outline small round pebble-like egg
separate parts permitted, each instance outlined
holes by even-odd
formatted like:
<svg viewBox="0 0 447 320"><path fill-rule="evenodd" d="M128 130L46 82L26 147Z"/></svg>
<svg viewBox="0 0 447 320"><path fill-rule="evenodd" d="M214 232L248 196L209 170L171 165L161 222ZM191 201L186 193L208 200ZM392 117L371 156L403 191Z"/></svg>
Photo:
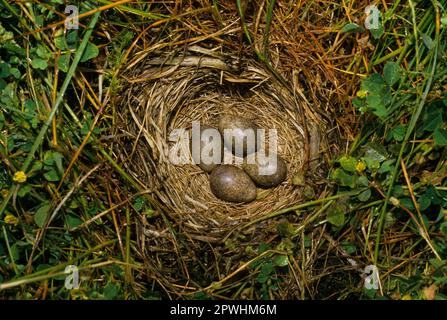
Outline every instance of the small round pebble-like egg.
<svg viewBox="0 0 447 320"><path fill-rule="evenodd" d="M270 188L274 187L278 185L286 179L287 175L287 164L279 155L273 154L271 159L268 154L264 159L260 158L258 153L254 155L245 159L243 166L243 168L250 177L258 187L265 188ZM274 158L277 161L273 161Z"/></svg>
<svg viewBox="0 0 447 320"><path fill-rule="evenodd" d="M212 193L218 198L225 201L237 203L247 203L256 199L257 191L255 184L243 170L233 165L219 165L211 172L210 179L210 185Z"/></svg>
<svg viewBox="0 0 447 320"><path fill-rule="evenodd" d="M222 136L217 129L205 124L200 124L200 150L198 150L198 153L193 152L193 135L191 135L190 142L190 147L191 155L195 163L204 171L210 173L215 167L223 162L224 154L224 145ZM220 149L220 155L216 155L214 158L214 151ZM203 156L207 156L207 159L204 159ZM212 131L206 129L211 129L215 131Z"/></svg>
<svg viewBox="0 0 447 320"><path fill-rule="evenodd" d="M251 121L242 117L231 115L221 115L218 124L218 128L223 137L226 148L232 152L235 155L239 157L244 157L257 151L257 142L258 136L257 131L258 127Z"/></svg>

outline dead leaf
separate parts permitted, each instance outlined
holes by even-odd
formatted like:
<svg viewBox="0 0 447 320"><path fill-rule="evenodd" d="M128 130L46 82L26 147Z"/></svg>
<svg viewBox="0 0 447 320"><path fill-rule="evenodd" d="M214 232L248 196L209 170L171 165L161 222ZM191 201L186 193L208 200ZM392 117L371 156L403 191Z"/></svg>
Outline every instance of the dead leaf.
<svg viewBox="0 0 447 320"><path fill-rule="evenodd" d="M438 289L437 285L433 283L433 284L428 287L425 287L423 290L423 294L425 298L425 299L430 300L434 300L436 296Z"/></svg>

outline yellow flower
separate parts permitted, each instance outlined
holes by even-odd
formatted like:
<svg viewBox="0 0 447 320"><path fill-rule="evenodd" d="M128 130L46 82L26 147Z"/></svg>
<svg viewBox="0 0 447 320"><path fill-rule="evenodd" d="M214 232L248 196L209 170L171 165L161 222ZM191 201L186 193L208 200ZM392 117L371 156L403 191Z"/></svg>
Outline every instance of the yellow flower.
<svg viewBox="0 0 447 320"><path fill-rule="evenodd" d="M15 225L17 225L19 222L18 218L10 214L7 214L4 219L4 222L8 224Z"/></svg>
<svg viewBox="0 0 447 320"><path fill-rule="evenodd" d="M26 174L22 171L19 171L14 174L13 179L14 182L23 183L25 182L27 178Z"/></svg>
<svg viewBox="0 0 447 320"><path fill-rule="evenodd" d="M363 172L366 168L366 166L364 162L360 161L356 164L356 168L357 172Z"/></svg>
<svg viewBox="0 0 447 320"><path fill-rule="evenodd" d="M8 192L8 189L4 189L2 190L1 191L1 196L4 198L6 198L8 194L9 190Z"/></svg>
<svg viewBox="0 0 447 320"><path fill-rule="evenodd" d="M411 295L407 294L408 295L404 295L401 299L402 300L412 300L412 299Z"/></svg>
<svg viewBox="0 0 447 320"><path fill-rule="evenodd" d="M28 129L32 128L31 127L30 124L26 121L22 122L22 124L23 128Z"/></svg>
<svg viewBox="0 0 447 320"><path fill-rule="evenodd" d="M358 92L357 90L356 96L360 98L364 98L368 95L368 91L364 90L359 90Z"/></svg>
<svg viewBox="0 0 447 320"><path fill-rule="evenodd" d="M399 199L398 199L394 197L390 197L389 201L396 207L399 207L400 206L400 202Z"/></svg>

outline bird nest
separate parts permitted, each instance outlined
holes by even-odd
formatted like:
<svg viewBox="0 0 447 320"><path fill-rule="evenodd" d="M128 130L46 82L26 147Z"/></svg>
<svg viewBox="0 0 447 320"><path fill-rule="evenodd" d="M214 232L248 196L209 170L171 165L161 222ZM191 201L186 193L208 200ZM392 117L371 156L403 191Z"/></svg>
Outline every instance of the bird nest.
<svg viewBox="0 0 447 320"><path fill-rule="evenodd" d="M201 233L214 234L241 223L295 204L302 200L304 184L311 182L316 169L320 164L320 144L324 142L321 123L316 122L317 117L312 107L302 94L293 93L266 68L251 59L238 59L193 45L180 54L168 55L162 53L142 59L129 67L125 76L126 82L116 104L120 107L121 129L127 134L117 151L127 172L164 207L164 211L173 219ZM276 130L278 154L287 162L288 173L286 180L280 185L271 189L259 189L256 201L244 204L231 203L220 200L211 192L208 174L190 162L175 163L170 156L175 147L176 128L190 132L193 121L217 127L219 115L231 114L252 120L259 128Z"/></svg>

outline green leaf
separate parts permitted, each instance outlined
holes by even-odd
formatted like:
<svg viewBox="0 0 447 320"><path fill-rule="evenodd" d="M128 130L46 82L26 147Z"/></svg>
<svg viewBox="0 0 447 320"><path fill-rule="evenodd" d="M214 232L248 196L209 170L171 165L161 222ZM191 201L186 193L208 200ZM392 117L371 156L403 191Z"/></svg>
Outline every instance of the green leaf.
<svg viewBox="0 0 447 320"><path fill-rule="evenodd" d="M45 223L50 213L51 205L47 203L47 204L42 205L35 213L34 216L34 220L37 226L41 228Z"/></svg>
<svg viewBox="0 0 447 320"><path fill-rule="evenodd" d="M369 93L367 94L371 94L375 95L381 92L384 82L382 76L376 73L375 73L364 79L361 83L361 89Z"/></svg>
<svg viewBox="0 0 447 320"><path fill-rule="evenodd" d="M57 61L58 68L62 71L64 72L68 72L69 68L70 58L70 53L67 53L60 56L59 57Z"/></svg>
<svg viewBox="0 0 447 320"><path fill-rule="evenodd" d="M14 38L14 34L10 31L7 31L0 23L0 43L3 44L4 42L8 42Z"/></svg>
<svg viewBox="0 0 447 320"><path fill-rule="evenodd" d="M274 272L274 265L270 262L263 264L261 268L261 273L266 274L264 275L269 275Z"/></svg>
<svg viewBox="0 0 447 320"><path fill-rule="evenodd" d="M406 131L407 126L405 125L400 124L393 128L392 131L392 135L395 140L400 142L401 140L402 142L405 137Z"/></svg>
<svg viewBox="0 0 447 320"><path fill-rule="evenodd" d="M64 171L62 163L63 157L59 152L53 152L53 156L54 162L59 173L60 174L62 175Z"/></svg>
<svg viewBox="0 0 447 320"><path fill-rule="evenodd" d="M268 263L264 263L261 268L260 272L257 278L256 279L258 283L265 283L271 277L271 273L275 272L274 271L274 267L273 263L269 262Z"/></svg>
<svg viewBox="0 0 447 320"><path fill-rule="evenodd" d="M275 257L274 262L275 265L281 267L287 266L289 261L288 256L286 255L279 255Z"/></svg>
<svg viewBox="0 0 447 320"><path fill-rule="evenodd" d="M43 165L41 161L35 161L32 166L31 171L32 172L36 172L41 170L43 166Z"/></svg>
<svg viewBox="0 0 447 320"><path fill-rule="evenodd" d="M43 46L42 45L38 45L36 52L37 56L45 60L47 60L51 57L51 53Z"/></svg>
<svg viewBox="0 0 447 320"><path fill-rule="evenodd" d="M98 56L99 52L99 50L96 45L92 44L94 43L89 42L86 47L84 52L81 58L80 62L85 62Z"/></svg>
<svg viewBox="0 0 447 320"><path fill-rule="evenodd" d="M435 44L435 43L431 38L430 36L424 33L422 33L422 39L425 45L429 50L434 48Z"/></svg>
<svg viewBox="0 0 447 320"><path fill-rule="evenodd" d="M68 214L66 217L66 224L69 229L73 229L82 224L82 220L78 217L74 215Z"/></svg>
<svg viewBox="0 0 447 320"><path fill-rule="evenodd" d="M261 243L257 249L257 252L260 254L266 251L271 249L271 245L266 243Z"/></svg>
<svg viewBox="0 0 447 320"><path fill-rule="evenodd" d="M18 56L23 57L27 56L26 55L26 50L18 45L11 42L7 42L3 47L5 49L11 52L12 52Z"/></svg>
<svg viewBox="0 0 447 320"><path fill-rule="evenodd" d="M424 111L421 118L422 122L421 126L423 130L431 132L435 131L436 128L440 127L443 121L443 110L446 105L440 101L439 103L431 103L424 107Z"/></svg>
<svg viewBox="0 0 447 320"><path fill-rule="evenodd" d="M14 243L11 247L11 255L13 260L16 261L20 259L20 249L18 244L16 243Z"/></svg>
<svg viewBox="0 0 447 320"><path fill-rule="evenodd" d="M53 151L48 150L48 151L45 152L44 155L43 161L44 165L49 166L53 165L54 163Z"/></svg>
<svg viewBox="0 0 447 320"><path fill-rule="evenodd" d="M359 32L363 32L364 30L364 28L356 23L349 23L344 26L343 27L341 30L342 33Z"/></svg>
<svg viewBox="0 0 447 320"><path fill-rule="evenodd" d="M440 194L439 193L435 187L431 186L429 186L423 196L423 197L427 197L430 201L430 203L434 205L438 205L442 203L443 196Z"/></svg>
<svg viewBox="0 0 447 320"><path fill-rule="evenodd" d="M385 215L384 226L384 228L388 229L389 228L393 226L397 219L394 216L392 212L387 211Z"/></svg>
<svg viewBox="0 0 447 320"><path fill-rule="evenodd" d="M292 225L287 221L286 221L278 223L276 228L279 235L283 238L288 237L294 234L294 229Z"/></svg>
<svg viewBox="0 0 447 320"><path fill-rule="evenodd" d="M361 89L367 91L369 94L376 95L382 94L385 91L386 87L383 77L379 74L378 73L374 73L362 81L361 85Z"/></svg>
<svg viewBox="0 0 447 320"><path fill-rule="evenodd" d="M391 160L384 161L380 167L380 169L378 171L379 175L380 174L388 172L391 172L392 168L392 164L396 161L393 159L389 159Z"/></svg>
<svg viewBox="0 0 447 320"><path fill-rule="evenodd" d="M401 185L395 185L393 189L393 196L397 198L401 197L402 195L403 197L404 191L403 186Z"/></svg>
<svg viewBox="0 0 447 320"><path fill-rule="evenodd" d="M384 74L384 78L387 84L391 86L393 85L401 79L401 72L400 68L398 64L394 62L387 62L384 68L383 72Z"/></svg>
<svg viewBox="0 0 447 320"><path fill-rule="evenodd" d="M143 207L145 203L145 199L142 197L137 197L135 200L133 205L135 210L139 212Z"/></svg>
<svg viewBox="0 0 447 320"><path fill-rule="evenodd" d="M264 274L260 273L257 277L256 280L257 282L262 284L263 283L267 282L267 281L269 277L270 276L268 276Z"/></svg>
<svg viewBox="0 0 447 320"><path fill-rule="evenodd" d="M17 65L21 64L21 61L19 57L15 55L13 56L11 56L9 60L9 63L12 65Z"/></svg>
<svg viewBox="0 0 447 320"><path fill-rule="evenodd" d="M340 164L344 170L348 171L349 172L354 172L356 171L357 159L353 157L347 156L342 156L339 160Z"/></svg>
<svg viewBox="0 0 447 320"><path fill-rule="evenodd" d="M11 74L10 69L10 65L7 63L0 63L0 78L5 78L7 77Z"/></svg>
<svg viewBox="0 0 447 320"><path fill-rule="evenodd" d="M387 158L377 150L375 148L369 147L365 152L363 159L365 162L368 168L372 170L377 169L379 169L380 165L380 163L384 161Z"/></svg>
<svg viewBox="0 0 447 320"><path fill-rule="evenodd" d="M344 240L344 241L341 242L341 244L343 248L346 252L347 254L351 255L355 253L357 249L355 243Z"/></svg>
<svg viewBox="0 0 447 320"><path fill-rule="evenodd" d="M20 71L16 68L11 68L10 71L11 75L12 75L17 79L18 79L22 76L21 75Z"/></svg>
<svg viewBox="0 0 447 320"><path fill-rule="evenodd" d="M44 19L43 15L34 15L34 21L35 23L38 27L42 27L44 23Z"/></svg>
<svg viewBox="0 0 447 320"><path fill-rule="evenodd" d="M447 129L438 128L434 131L433 135L434 141L436 145L443 146L447 146Z"/></svg>
<svg viewBox="0 0 447 320"><path fill-rule="evenodd" d="M428 217L424 214L422 214L422 221L425 226L426 229L430 228L429 227L430 221L429 223Z"/></svg>
<svg viewBox="0 0 447 320"><path fill-rule="evenodd" d="M66 37L66 43L68 44L68 48L71 49L76 49L76 45L77 45L79 39L78 36L78 30L73 30L67 34Z"/></svg>
<svg viewBox="0 0 447 320"><path fill-rule="evenodd" d="M60 49L61 50L66 50L66 42L63 31L64 30L60 29L56 32L55 38L54 36L54 41L56 48Z"/></svg>
<svg viewBox="0 0 447 320"><path fill-rule="evenodd" d="M311 248L312 246L312 241L308 236L304 236L303 243L304 241L304 247L307 248Z"/></svg>
<svg viewBox="0 0 447 320"><path fill-rule="evenodd" d="M441 24L444 24L442 25L447 26L447 16L445 13L440 20L441 20Z"/></svg>
<svg viewBox="0 0 447 320"><path fill-rule="evenodd" d="M413 202L411 198L406 197L401 199L400 198L400 202L402 206L410 210L411 211L415 210Z"/></svg>
<svg viewBox="0 0 447 320"><path fill-rule="evenodd" d="M34 58L31 62L31 66L35 69L45 70L48 66L48 64L46 60L38 58Z"/></svg>
<svg viewBox="0 0 447 320"><path fill-rule="evenodd" d="M25 185L23 186L19 189L18 193L17 193L19 197L23 198L25 196L31 191L32 187L29 185Z"/></svg>
<svg viewBox="0 0 447 320"><path fill-rule="evenodd" d="M373 288L369 289L367 289L364 285L363 289L363 293L369 300L373 300L377 299L377 290Z"/></svg>
<svg viewBox="0 0 447 320"><path fill-rule="evenodd" d="M345 215L342 209L339 205L333 205L330 210L327 216L327 218L328 222L335 226L340 227L344 224L345 220Z"/></svg>
<svg viewBox="0 0 447 320"><path fill-rule="evenodd" d="M361 108L365 106L364 100L361 99L357 97L356 97L352 100L352 104L356 107L360 109Z"/></svg>
<svg viewBox="0 0 447 320"><path fill-rule="evenodd" d="M373 29L369 29L370 32L374 39L378 39L383 35L384 31L384 29L382 24L380 21L378 28Z"/></svg>
<svg viewBox="0 0 447 320"><path fill-rule="evenodd" d="M426 111L423 116L423 130L431 132L435 131L442 123L443 122L442 109L440 108L427 108Z"/></svg>
<svg viewBox="0 0 447 320"><path fill-rule="evenodd" d="M421 196L418 200L419 208L422 212L423 211L429 208L431 204L431 201L429 197L424 194L425 195Z"/></svg>
<svg viewBox="0 0 447 320"><path fill-rule="evenodd" d="M354 176L347 174L343 169L339 168L337 168L332 172L331 176L336 182L342 186L346 186L352 188L356 187L355 186L355 180Z"/></svg>
<svg viewBox="0 0 447 320"><path fill-rule="evenodd" d="M108 283L104 288L103 295L104 293L104 298L107 300L111 300L116 298L118 294L118 287L111 283Z"/></svg>
<svg viewBox="0 0 447 320"><path fill-rule="evenodd" d="M35 113L36 109L36 105L34 101L30 99L27 99L24 104L25 109L30 113Z"/></svg>
<svg viewBox="0 0 447 320"><path fill-rule="evenodd" d="M387 107L391 101L390 87L386 84L383 78L380 74L374 73L367 78L362 81L361 85L361 89L367 92L366 100L368 108L377 116L384 118L387 114Z"/></svg>
<svg viewBox="0 0 447 320"><path fill-rule="evenodd" d="M59 181L61 177L60 177L58 173L55 169L52 169L50 170L44 174L44 178L48 181L53 182Z"/></svg>
<svg viewBox="0 0 447 320"><path fill-rule="evenodd" d="M369 182L367 177L365 176L359 176L357 180L357 185L367 187L369 186Z"/></svg>
<svg viewBox="0 0 447 320"><path fill-rule="evenodd" d="M54 165L56 165L56 169L57 167L59 171L63 171L62 163L63 155L58 152L50 151L46 151L44 154L44 158L43 162L45 166L50 167Z"/></svg>
<svg viewBox="0 0 447 320"><path fill-rule="evenodd" d="M387 112L386 107L382 102L382 98L378 95L370 95L366 97L366 101L368 106L376 116L383 118L387 116Z"/></svg>
<svg viewBox="0 0 447 320"><path fill-rule="evenodd" d="M363 202L364 202L368 201L371 196L371 191L372 190L368 189L362 192L358 195L358 199Z"/></svg>

